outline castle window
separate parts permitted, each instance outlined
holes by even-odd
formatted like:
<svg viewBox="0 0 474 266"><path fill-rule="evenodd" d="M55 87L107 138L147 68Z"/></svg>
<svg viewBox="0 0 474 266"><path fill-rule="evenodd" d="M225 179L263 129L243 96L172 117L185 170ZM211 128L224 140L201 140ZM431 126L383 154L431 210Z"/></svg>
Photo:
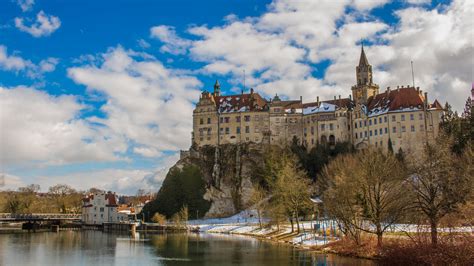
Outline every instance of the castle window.
<svg viewBox="0 0 474 266"><path fill-rule="evenodd" d="M370 130L370 136L372 136L372 130Z"/></svg>
<svg viewBox="0 0 474 266"><path fill-rule="evenodd" d="M364 120L364 126L367 126L367 120Z"/></svg>
<svg viewBox="0 0 474 266"><path fill-rule="evenodd" d="M321 124L321 131L324 131L325 129L325 124Z"/></svg>
<svg viewBox="0 0 474 266"><path fill-rule="evenodd" d="M314 135L314 127L311 127L311 135ZM306 128L305 129L306 131Z"/></svg>
<svg viewBox="0 0 474 266"><path fill-rule="evenodd" d="M230 134L230 129L231 128L227 127L225 129L225 134Z"/></svg>
<svg viewBox="0 0 474 266"><path fill-rule="evenodd" d="M356 140L358 138L358 134L356 132L355 136Z"/></svg>
<svg viewBox="0 0 474 266"><path fill-rule="evenodd" d="M423 113L419 113L419 120L423 120Z"/></svg>
<svg viewBox="0 0 474 266"><path fill-rule="evenodd" d="M241 132L241 131L240 127L237 127L236 130L236 134L240 134Z"/></svg>
<svg viewBox="0 0 474 266"><path fill-rule="evenodd" d="M364 132L364 137L367 137L367 131Z"/></svg>
<svg viewBox="0 0 474 266"><path fill-rule="evenodd" d="M414 114L410 114L410 120L414 120Z"/></svg>
<svg viewBox="0 0 474 266"><path fill-rule="evenodd" d="M203 118L200 118L200 124L202 125L204 122Z"/></svg>
<svg viewBox="0 0 474 266"><path fill-rule="evenodd" d="M411 125L411 132L415 132L415 126L413 125Z"/></svg>
<svg viewBox="0 0 474 266"><path fill-rule="evenodd" d="M401 116L401 121L405 121L405 115L403 113Z"/></svg>
<svg viewBox="0 0 474 266"><path fill-rule="evenodd" d="M384 122L387 123L387 119L388 121L387 117L388 116L384 116Z"/></svg>
<svg viewBox="0 0 474 266"><path fill-rule="evenodd" d="M329 126L329 130L332 130L330 131L334 130L334 127L332 123L330 123Z"/></svg>
<svg viewBox="0 0 474 266"><path fill-rule="evenodd" d="M211 124L211 118L209 116L207 119L207 124Z"/></svg>
<svg viewBox="0 0 474 266"><path fill-rule="evenodd" d="M403 126L402 125L401 132L406 132L406 128L407 127Z"/></svg>
<svg viewBox="0 0 474 266"><path fill-rule="evenodd" d="M224 131L224 128L220 128L221 135Z"/></svg>
<svg viewBox="0 0 474 266"><path fill-rule="evenodd" d="M385 134L388 134L388 129L389 128L385 127Z"/></svg>
<svg viewBox="0 0 474 266"><path fill-rule="evenodd" d="M376 128L374 131L374 135L377 136L378 132Z"/></svg>
<svg viewBox="0 0 474 266"><path fill-rule="evenodd" d="M241 122L241 117L239 116L236 117L236 122Z"/></svg>
<svg viewBox="0 0 474 266"><path fill-rule="evenodd" d="M357 128L357 122L355 122L355 128Z"/></svg>
<svg viewBox="0 0 474 266"><path fill-rule="evenodd" d="M211 130L213 129L209 128L207 130L207 134L210 135L211 135Z"/></svg>
<svg viewBox="0 0 474 266"><path fill-rule="evenodd" d="M394 115L392 115L392 122L395 122L396 120L396 116Z"/></svg>
<svg viewBox="0 0 474 266"><path fill-rule="evenodd" d="M381 127L379 130L379 135L382 135L383 133L383 129Z"/></svg>
<svg viewBox="0 0 474 266"><path fill-rule="evenodd" d="M367 84L367 78L364 78L364 84Z"/></svg>
<svg viewBox="0 0 474 266"><path fill-rule="evenodd" d="M244 120L245 122L249 122L250 120L250 116L248 115L246 116L244 116Z"/></svg>
<svg viewBox="0 0 474 266"><path fill-rule="evenodd" d="M230 121L229 117L225 117L224 119L225 123L229 123L229 119Z"/></svg>
<svg viewBox="0 0 474 266"><path fill-rule="evenodd" d="M223 123L224 119L223 117L220 117L220 123Z"/></svg>
<svg viewBox="0 0 474 266"><path fill-rule="evenodd" d="M379 118L379 123L382 123L382 117Z"/></svg>
<svg viewBox="0 0 474 266"><path fill-rule="evenodd" d="M373 125L372 124L372 120L370 118L369 122L369 126Z"/></svg>
<svg viewBox="0 0 474 266"><path fill-rule="evenodd" d="M374 125L377 125L377 118L372 119L374 120Z"/></svg>
<svg viewBox="0 0 474 266"><path fill-rule="evenodd" d="M378 143L376 141L375 144L376 148L378 145Z"/></svg>
<svg viewBox="0 0 474 266"><path fill-rule="evenodd" d="M360 132L359 135L360 138L362 138L362 132Z"/></svg>
<svg viewBox="0 0 474 266"><path fill-rule="evenodd" d="M199 129L199 135L202 136L203 136L203 129L201 129L203 128Z"/></svg>
<svg viewBox="0 0 474 266"><path fill-rule="evenodd" d="M362 121L359 121L359 127L362 127Z"/></svg>
<svg viewBox="0 0 474 266"><path fill-rule="evenodd" d="M250 128L251 127L247 126L245 128L245 133L250 133Z"/></svg>

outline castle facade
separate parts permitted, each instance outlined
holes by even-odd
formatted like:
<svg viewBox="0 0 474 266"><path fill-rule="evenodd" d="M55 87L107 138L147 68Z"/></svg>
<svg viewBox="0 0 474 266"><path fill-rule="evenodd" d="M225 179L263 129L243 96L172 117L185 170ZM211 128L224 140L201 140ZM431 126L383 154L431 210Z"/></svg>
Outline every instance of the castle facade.
<svg viewBox="0 0 474 266"><path fill-rule="evenodd" d="M418 87L403 86L381 92L378 85L373 82L373 73L362 46L359 64L356 68L356 85L351 87L352 94L347 98L335 97L331 100L320 101L318 96L315 102L303 103L302 98L298 100L282 100L276 95L272 100L267 100L251 89L249 93L243 93L235 95L222 95L219 83L215 83L213 93L203 91L193 113L193 145L201 146L208 145L214 146L230 143L235 144L248 142L272 144L290 143L295 137L310 150L318 144L335 145L336 142L351 142L357 149L372 146L388 149L390 141L394 151L401 149L408 151L418 148L424 140L435 137L438 133L443 111L442 107L438 101L429 102L427 92L423 93Z"/></svg>

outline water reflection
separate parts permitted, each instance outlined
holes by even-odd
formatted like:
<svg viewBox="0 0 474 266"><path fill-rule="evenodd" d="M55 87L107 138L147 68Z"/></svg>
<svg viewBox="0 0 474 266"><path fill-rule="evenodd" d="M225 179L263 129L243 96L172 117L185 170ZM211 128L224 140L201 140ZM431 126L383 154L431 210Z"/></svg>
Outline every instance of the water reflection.
<svg viewBox="0 0 474 266"><path fill-rule="evenodd" d="M297 250L287 245L270 243L247 237L201 234L181 234L139 235L134 238L127 235L120 235L104 233L97 231L71 231L56 233L16 234L0 235L0 265L365 265L375 265L370 261L319 254Z"/></svg>

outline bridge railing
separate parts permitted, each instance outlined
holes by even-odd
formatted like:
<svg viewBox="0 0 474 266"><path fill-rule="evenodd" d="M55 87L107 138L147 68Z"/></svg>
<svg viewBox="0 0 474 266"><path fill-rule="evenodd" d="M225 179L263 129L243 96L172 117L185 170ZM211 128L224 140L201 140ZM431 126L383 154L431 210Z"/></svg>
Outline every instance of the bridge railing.
<svg viewBox="0 0 474 266"><path fill-rule="evenodd" d="M0 219L79 219L81 218L81 214L72 214L52 213L26 213L22 214L6 213L0 213Z"/></svg>

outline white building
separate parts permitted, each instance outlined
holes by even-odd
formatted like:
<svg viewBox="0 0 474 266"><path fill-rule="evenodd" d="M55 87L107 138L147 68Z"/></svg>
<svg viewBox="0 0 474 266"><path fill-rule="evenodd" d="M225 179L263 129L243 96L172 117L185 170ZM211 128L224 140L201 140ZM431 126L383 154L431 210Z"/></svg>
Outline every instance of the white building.
<svg viewBox="0 0 474 266"><path fill-rule="evenodd" d="M82 214L82 222L85 224L98 224L128 221L128 215L124 213L119 213L118 208L118 198L116 194L109 191L110 192L98 192L91 194L87 196L83 199Z"/></svg>

